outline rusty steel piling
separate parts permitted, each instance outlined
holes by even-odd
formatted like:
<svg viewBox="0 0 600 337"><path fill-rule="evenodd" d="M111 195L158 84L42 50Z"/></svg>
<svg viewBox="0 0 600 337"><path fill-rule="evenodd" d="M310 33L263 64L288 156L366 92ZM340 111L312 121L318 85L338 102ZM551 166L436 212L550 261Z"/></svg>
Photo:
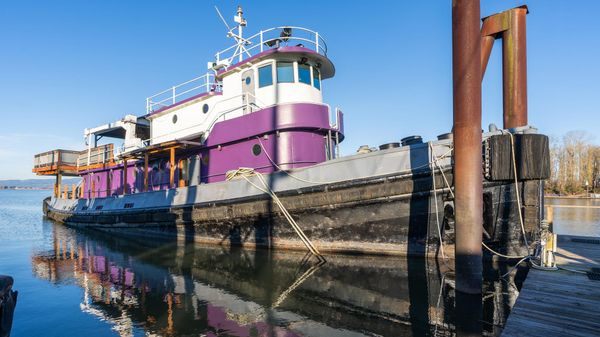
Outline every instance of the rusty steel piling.
<svg viewBox="0 0 600 337"><path fill-rule="evenodd" d="M469 294L480 294L482 286L482 209L483 205L482 188L481 77L480 7L479 0L453 0L452 7L453 66L454 154L455 203L456 225L456 250L455 254L457 290Z"/></svg>
<svg viewBox="0 0 600 337"><path fill-rule="evenodd" d="M482 72L480 26L480 0L453 0L452 6L453 109L454 155L455 217L455 238L456 310L456 332L458 336L480 336L482 327L481 321L482 313L482 270L483 188L482 178L481 85Z"/></svg>
<svg viewBox="0 0 600 337"><path fill-rule="evenodd" d="M483 78L495 39L502 39L503 89L503 124L505 129L528 125L527 101L526 19L528 11L527 6L522 6L489 16L484 18L481 30L481 78Z"/></svg>

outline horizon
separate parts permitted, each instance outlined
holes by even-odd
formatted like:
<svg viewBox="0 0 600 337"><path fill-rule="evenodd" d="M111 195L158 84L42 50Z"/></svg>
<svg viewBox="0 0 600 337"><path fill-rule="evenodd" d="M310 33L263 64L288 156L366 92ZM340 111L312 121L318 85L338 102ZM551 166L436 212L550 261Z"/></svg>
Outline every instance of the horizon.
<svg viewBox="0 0 600 337"><path fill-rule="evenodd" d="M0 57L0 68L5 80L0 83L1 112L5 119L0 128L0 152L4 159L0 165L0 180L45 179L31 173L33 155L56 148L84 149L82 130L117 120L126 114L144 115L145 97L204 73L215 52L233 44L225 35L225 29L213 7L215 3L229 22L238 3L184 1L173 4L150 1L141 6L116 2L94 2L80 3L61 1L51 3L11 2L0 15L0 25L7 49ZM353 154L361 144L375 146L419 133L426 142L447 131L452 127L452 97L451 2L356 4L342 6L310 0L292 11L270 1L266 3L241 3L248 22L247 35L276 25L296 25L314 29L322 33L329 46L328 55L336 66L336 77L323 82L324 101L332 106L340 106L345 114L346 139L341 145L343 155ZM599 122L600 103L593 97L599 90L600 67L595 64L600 57L600 47L592 43L600 32L593 16L600 3L585 1L576 7L566 1L549 2L534 0L527 2L531 14L527 15L528 111L530 124L549 136L560 137L570 131L586 131L598 145L594 122ZM490 123L502 126L501 46L497 40L483 82L482 129ZM524 2L482 0L481 17L519 6ZM326 16L313 15L317 11L330 15ZM341 20L330 20L335 15Z"/></svg>

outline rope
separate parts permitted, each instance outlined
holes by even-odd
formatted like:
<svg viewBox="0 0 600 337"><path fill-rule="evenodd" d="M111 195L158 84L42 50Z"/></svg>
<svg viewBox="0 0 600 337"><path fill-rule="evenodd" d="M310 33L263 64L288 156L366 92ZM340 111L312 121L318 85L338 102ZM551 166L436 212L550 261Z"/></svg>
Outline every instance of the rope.
<svg viewBox="0 0 600 337"><path fill-rule="evenodd" d="M269 186L262 175L251 168L239 168L239 169L227 172L227 180L231 180L239 176L246 180L251 185L270 196L280 209L285 218L290 224L306 247L312 254L316 256L319 261L324 261L326 260L305 234L287 210L279 198ZM256 176L263 186L261 187L252 182L247 176Z"/></svg>
<svg viewBox="0 0 600 337"><path fill-rule="evenodd" d="M521 207L520 195L519 190L517 174L516 160L514 140L512 133L506 132L510 137L511 145L511 152L513 165L514 181L515 187L515 191L517 202L519 218L520 223L524 242L527 249L529 250L529 246L528 242L526 238L526 232L524 226L524 222ZM502 130L503 134L506 131Z"/></svg>
<svg viewBox="0 0 600 337"><path fill-rule="evenodd" d="M535 268L542 269L547 267L538 266L530 260L536 256L529 254L529 244L526 237L526 232L524 226L524 222L521 207L520 195L519 190L517 174L516 160L514 140L512 133L501 130L502 134L506 132L509 135L511 144L511 155L513 164L513 168L515 191L517 202L517 206L519 216L519 220L525 246L528 252L528 255L519 256L515 255L508 255L502 254L492 249L483 242L482 241L482 245L493 254L509 259L520 259L514 267L508 272L501 276L502 277L507 275L523 261L529 259L530 264Z"/></svg>
<svg viewBox="0 0 600 337"><path fill-rule="evenodd" d="M316 264L312 266L290 285L285 291L281 293L277 300L272 304L271 308L275 308L279 306L289 295L292 292L309 278L319 269L327 262L324 260L320 260Z"/></svg>
<svg viewBox="0 0 600 337"><path fill-rule="evenodd" d="M446 259L443 243L441 231L441 227L439 219L437 192L435 174L435 167L432 167L433 192L434 192L435 214L438 233L440 249L441 254L443 259ZM429 146L431 150L431 155L433 158L433 147L431 143L429 143Z"/></svg>
<svg viewBox="0 0 600 337"><path fill-rule="evenodd" d="M559 269L575 273L586 274L586 275L589 274L585 271L572 269L561 267L557 267L557 269Z"/></svg>
<svg viewBox="0 0 600 337"><path fill-rule="evenodd" d="M312 184L331 184L337 182L335 181L323 181L319 182L307 180L296 176L291 174L291 173L286 170L283 169L277 164L275 162L270 156L264 146L260 138L261 137L256 137L262 149L266 156L273 166L274 166L279 170L283 172L292 178L302 182L304 182Z"/></svg>
<svg viewBox="0 0 600 337"><path fill-rule="evenodd" d="M434 149L432 144L430 141L429 145L430 147L433 160L433 164L439 169L441 173L447 188L448 188L453 198L455 198L455 196L449 183L445 175L443 170L439 164L438 161L441 159L445 158L445 157L448 153L448 152L439 157L435 157L434 154ZM453 149L454 148L450 148L449 153L450 151L450 154ZM435 168L433 168L432 171L435 171Z"/></svg>
<svg viewBox="0 0 600 337"><path fill-rule="evenodd" d="M508 259L520 259L528 257L533 257L530 255L505 255L493 250L483 242L482 243L483 247L484 247L494 254Z"/></svg>
<svg viewBox="0 0 600 337"><path fill-rule="evenodd" d="M296 176L292 174L288 171L281 168L270 156L266 150L260 138L261 137L256 137L263 151L268 159L272 165L292 178L302 182L313 184L332 184L339 181L313 181L301 178ZM453 147L450 147L449 150L440 156L435 158L436 163L441 172L447 185L450 189L450 186L441 167L437 162L438 161L445 158L453 151ZM430 167L432 163L431 161L426 164L410 168L411 171L426 167ZM386 173L380 175L385 175L389 174L398 173L397 171ZM368 176L355 178L358 179L370 177ZM454 192L450 191L450 192L454 198Z"/></svg>
<svg viewBox="0 0 600 337"><path fill-rule="evenodd" d="M531 256L525 256L520 260L508 271L504 274L499 277L503 278L512 273L519 265L520 264L524 261L531 258ZM530 264L532 264L534 263L530 260L529 260Z"/></svg>

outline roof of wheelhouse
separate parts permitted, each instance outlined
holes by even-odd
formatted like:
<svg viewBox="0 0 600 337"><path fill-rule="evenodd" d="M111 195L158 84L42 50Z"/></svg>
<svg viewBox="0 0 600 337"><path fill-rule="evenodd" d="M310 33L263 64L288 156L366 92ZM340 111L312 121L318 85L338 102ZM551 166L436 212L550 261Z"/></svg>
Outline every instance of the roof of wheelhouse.
<svg viewBox="0 0 600 337"><path fill-rule="evenodd" d="M335 74L335 68L333 63L328 57L317 52L309 48L302 46L285 46L283 47L268 49L258 54L252 56L228 67L218 70L216 77L217 79L221 79L244 65L250 65L271 58L275 55L287 54L302 57L306 57L312 60L316 63L321 73L321 79L327 79L333 77Z"/></svg>
<svg viewBox="0 0 600 337"><path fill-rule="evenodd" d="M327 55L327 44L320 33L303 27L283 26L261 30L257 33L249 37L243 37L243 28L248 24L243 17L242 8L238 6L237 15L233 17L237 25L231 28L218 12L228 29L227 36L236 40L235 44L215 54L215 61L208 63L209 72L202 76L168 88L146 99L146 113L144 117L150 117L174 107L208 95L217 95L221 93L222 87L221 80L228 75L267 59L272 58L276 59L283 55L298 58L299 62L304 58L319 69L321 74L321 79L327 79L335 76L335 67Z"/></svg>

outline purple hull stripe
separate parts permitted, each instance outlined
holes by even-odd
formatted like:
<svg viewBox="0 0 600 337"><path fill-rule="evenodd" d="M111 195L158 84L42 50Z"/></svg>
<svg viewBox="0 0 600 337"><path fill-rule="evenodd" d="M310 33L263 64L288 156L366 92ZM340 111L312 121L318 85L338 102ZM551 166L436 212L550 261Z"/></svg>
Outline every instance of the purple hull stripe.
<svg viewBox="0 0 600 337"><path fill-rule="evenodd" d="M307 103L296 103L294 104L284 104L266 108L243 116L215 124L206 142L206 146L211 147L231 142L242 139L251 138L278 130L297 129L323 130L322 133L326 133L331 128L329 124L328 108L323 105Z"/></svg>
<svg viewBox="0 0 600 337"><path fill-rule="evenodd" d="M279 135L271 134L267 137L253 138L225 146L220 149L216 148L203 152L203 156L208 155L209 165L205 166L202 172L203 180L209 183L225 180L227 171L233 170L243 167L253 168L262 173L270 173L277 170L271 163L272 159L280 168L289 169L310 166L325 161L325 139L322 134L311 131L291 131L281 131ZM253 150L254 145L260 147L260 153L255 156Z"/></svg>
<svg viewBox="0 0 600 337"><path fill-rule="evenodd" d="M201 162L200 169L193 181L208 183L226 180L226 172L243 167L251 167L262 173L270 173L277 170L272 161L284 170L309 166L326 161L326 141L324 136L332 129L329 122L329 111L326 105L306 103L296 103L273 106L232 119L217 123L209 135L204 147L196 152L177 154L176 161L198 155ZM123 181L123 164L119 164L107 169L99 169L83 173L86 198L99 198L122 194L126 183L130 193L141 193L144 188L144 175L142 161L128 163L127 182ZM169 162L165 159L155 159L150 162L149 168L148 191L169 189ZM179 168L175 168L175 183L179 180ZM339 115L340 130L343 130L343 115Z"/></svg>

